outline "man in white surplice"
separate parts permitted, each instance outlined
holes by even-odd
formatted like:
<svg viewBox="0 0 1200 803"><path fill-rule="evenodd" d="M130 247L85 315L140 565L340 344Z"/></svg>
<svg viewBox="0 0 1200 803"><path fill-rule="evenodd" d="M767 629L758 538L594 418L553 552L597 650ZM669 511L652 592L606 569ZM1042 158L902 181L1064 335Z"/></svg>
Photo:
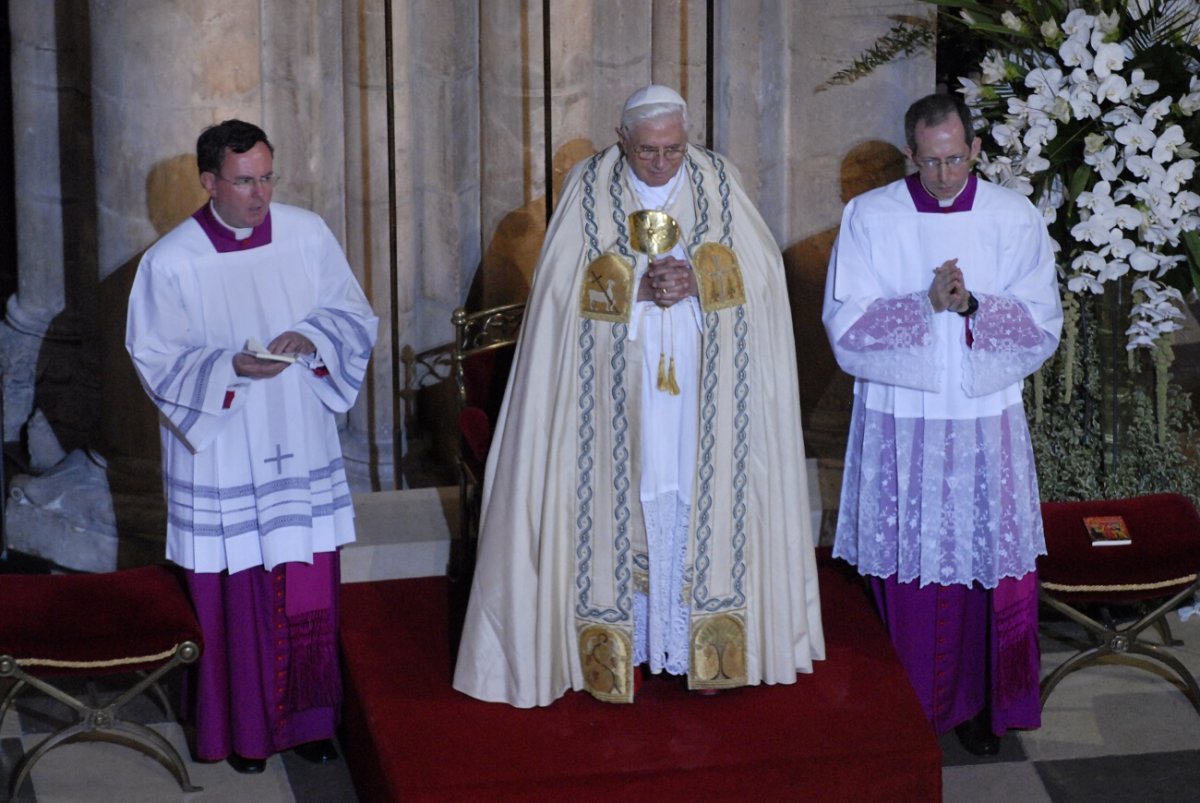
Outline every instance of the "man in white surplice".
<svg viewBox="0 0 1200 803"><path fill-rule="evenodd" d="M741 186L735 170L718 154L688 144L686 103L673 89L652 85L633 93L624 107L618 143L576 165L568 179L542 249L485 477L478 561L454 679L455 688L482 699L522 706L547 705L569 689L586 690L603 701L632 702L636 667L686 676L693 690L793 681L824 653L811 534L790 316L779 248ZM665 254L643 246L631 214L645 210L669 214L680 236Z"/></svg>
<svg viewBox="0 0 1200 803"><path fill-rule="evenodd" d="M239 772L261 773L269 756L290 747L314 763L332 760L341 694L337 644L338 600L338 546L354 540L354 516L334 415L352 407L364 378L378 324L335 238L318 214L271 201L275 181L273 148L262 129L238 119L205 128L197 142L197 168L210 201L151 247L141 260L129 300L126 345L148 395L159 409L165 490L168 504L167 557L182 567L204 635L204 649L195 671L196 756L205 760L227 759Z"/></svg>
<svg viewBox="0 0 1200 803"><path fill-rule="evenodd" d="M899 657L936 733L955 729L969 751L993 756L1006 729L1039 726L1036 557L1045 551L1033 450L1022 403L1022 384L1057 348L1062 318L1052 245L1041 213L1022 195L978 178L970 172L981 147L967 106L958 95L934 94L914 102L905 116L906 152L918 171L848 202L828 272L823 319L838 362L856 381L834 553L855 565L869 580Z"/></svg>

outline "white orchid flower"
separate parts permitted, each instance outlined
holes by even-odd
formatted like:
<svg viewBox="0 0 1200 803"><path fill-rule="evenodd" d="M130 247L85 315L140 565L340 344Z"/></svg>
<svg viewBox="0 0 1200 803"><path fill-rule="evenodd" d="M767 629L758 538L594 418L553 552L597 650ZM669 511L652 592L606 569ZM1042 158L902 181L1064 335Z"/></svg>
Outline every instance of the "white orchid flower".
<svg viewBox="0 0 1200 803"><path fill-rule="evenodd" d="M1058 54L1063 64L1069 67L1077 67L1087 70L1093 69L1095 59L1086 41L1070 37L1058 49Z"/></svg>
<svg viewBox="0 0 1200 803"><path fill-rule="evenodd" d="M1102 295L1104 291L1103 285L1091 274L1078 274L1068 279L1068 290L1074 293L1078 293L1086 291L1096 295Z"/></svg>
<svg viewBox="0 0 1200 803"><path fill-rule="evenodd" d="M1142 119L1144 125L1153 128L1170 114L1171 98L1167 97L1154 102L1148 107Z"/></svg>
<svg viewBox="0 0 1200 803"><path fill-rule="evenodd" d="M1160 163L1149 156L1139 154L1135 154L1128 157L1126 161L1126 169L1132 174L1139 179L1151 181L1160 185L1166 176L1166 171Z"/></svg>
<svg viewBox="0 0 1200 803"><path fill-rule="evenodd" d="M1172 205L1172 197L1160 184L1156 184L1151 181L1147 181L1133 187L1132 195L1142 200L1148 207L1146 211L1155 217L1163 219L1170 219L1170 209Z"/></svg>
<svg viewBox="0 0 1200 803"><path fill-rule="evenodd" d="M1120 235L1114 237L1105 251L1106 255L1121 260L1128 260L1131 255L1137 250L1137 244L1132 240L1126 237Z"/></svg>
<svg viewBox="0 0 1200 803"><path fill-rule="evenodd" d="M1097 77L1102 80L1112 74L1121 70L1128 56L1124 47L1117 43L1105 43L1096 49L1096 54L1092 67Z"/></svg>
<svg viewBox="0 0 1200 803"><path fill-rule="evenodd" d="M1152 79L1146 79L1143 68L1136 68L1131 72L1129 80L1129 86L1131 94L1136 97L1152 94L1158 90L1159 86L1159 82Z"/></svg>
<svg viewBox="0 0 1200 803"><path fill-rule="evenodd" d="M1024 135L1022 140L1026 148L1030 149L1037 148L1043 148L1050 141L1057 137L1058 129L1054 121L1047 119L1045 122L1031 125Z"/></svg>
<svg viewBox="0 0 1200 803"><path fill-rule="evenodd" d="M1082 220L1071 228L1070 233L1075 240L1081 242L1087 242L1097 247L1108 245L1112 237L1112 219L1106 215L1100 214L1091 214L1086 220Z"/></svg>
<svg viewBox="0 0 1200 803"><path fill-rule="evenodd" d="M1077 8L1069 12L1061 27L1064 33L1069 37L1081 37L1085 39L1088 37L1095 24L1095 18L1082 9Z"/></svg>
<svg viewBox="0 0 1200 803"><path fill-rule="evenodd" d="M1183 214L1189 213L1200 209L1200 194L1186 190L1175 194L1175 202L1172 209L1180 214L1176 214L1177 220Z"/></svg>
<svg viewBox="0 0 1200 803"><path fill-rule="evenodd" d="M1132 231L1138 229L1144 223L1145 219L1144 213L1135 206L1124 204L1118 204L1113 207L1112 212L1116 225L1123 229Z"/></svg>
<svg viewBox="0 0 1200 803"><path fill-rule="evenodd" d="M960 77L959 79L960 87L960 91L966 104L973 109L978 106L982 95L982 87L970 78Z"/></svg>
<svg viewBox="0 0 1200 803"><path fill-rule="evenodd" d="M1168 127L1158 138L1152 152L1153 159L1161 164L1174 159L1179 148L1187 142L1181 125L1176 124Z"/></svg>
<svg viewBox="0 0 1200 803"><path fill-rule="evenodd" d="M1032 196L1034 191L1034 187L1031 180L1027 175L1019 174L1015 174L1002 185L1028 198Z"/></svg>
<svg viewBox="0 0 1200 803"><path fill-rule="evenodd" d="M1097 273L1097 279L1102 282L1108 282L1116 280L1122 277L1128 273L1130 268L1129 264L1123 261L1118 260L1114 260L1106 263L1104 267Z"/></svg>
<svg viewBox="0 0 1200 803"><path fill-rule="evenodd" d="M1077 205L1092 212L1104 212L1114 208L1115 204L1112 197L1112 185L1107 181L1099 181L1093 185L1091 189L1080 192L1075 200Z"/></svg>
<svg viewBox="0 0 1200 803"><path fill-rule="evenodd" d="M1119 127L1114 133L1114 138L1121 144L1125 146L1125 154L1127 159L1132 155L1140 151L1150 151L1153 147L1157 138L1151 129L1140 123L1128 123Z"/></svg>
<svg viewBox="0 0 1200 803"><path fill-rule="evenodd" d="M1007 113L1012 123L1028 120L1031 110L1029 104L1025 99L1017 97L1010 97L1007 102Z"/></svg>
<svg viewBox="0 0 1200 803"><path fill-rule="evenodd" d="M1040 148L1031 148L1029 152L1024 156L1021 162L1021 166L1025 172L1031 175L1035 175L1050 169L1051 165L1050 161L1041 155Z"/></svg>
<svg viewBox="0 0 1200 803"><path fill-rule="evenodd" d="M1105 122L1114 126L1118 126L1141 123L1141 116L1138 112L1128 105L1123 104L1106 112L1101 119Z"/></svg>
<svg viewBox="0 0 1200 803"><path fill-rule="evenodd" d="M1118 74L1114 74L1101 81L1096 93L1097 98L1112 103L1123 103L1129 98L1130 92L1128 83L1124 77Z"/></svg>
<svg viewBox="0 0 1200 803"><path fill-rule="evenodd" d="M1002 55L995 51L990 51L982 61L980 66L981 70L981 79L984 84L994 84L1005 80L1007 72L1007 67Z"/></svg>
<svg viewBox="0 0 1200 803"><path fill-rule="evenodd" d="M1195 160L1188 159L1175 162L1168 167L1162 182L1163 189L1175 196L1186 185L1190 183L1195 171Z"/></svg>
<svg viewBox="0 0 1200 803"><path fill-rule="evenodd" d="M1101 107L1095 102L1093 93L1090 87L1079 87L1071 92L1069 103L1072 119L1094 119L1099 118L1102 112ZM1069 122L1071 118L1067 118L1064 122Z"/></svg>
<svg viewBox="0 0 1200 803"><path fill-rule="evenodd" d="M1012 125L1001 123L991 127L990 132L993 139L1001 148L1007 150L1020 141L1020 137L1018 132Z"/></svg>
<svg viewBox="0 0 1200 803"><path fill-rule="evenodd" d="M1154 253L1144 248L1138 248L1129 256L1129 264L1135 270L1142 273L1148 273L1158 268L1159 262Z"/></svg>
<svg viewBox="0 0 1200 803"><path fill-rule="evenodd" d="M1064 81L1063 71L1057 68L1045 68L1040 67L1029 70L1024 79L1024 85L1045 96L1052 97L1062 88Z"/></svg>
<svg viewBox="0 0 1200 803"><path fill-rule="evenodd" d="M1075 257L1071 264L1072 270L1094 274L1102 270L1107 260L1095 251L1084 251Z"/></svg>
<svg viewBox="0 0 1200 803"><path fill-rule="evenodd" d="M1145 296L1145 300L1138 304L1146 313L1146 317L1155 322L1167 322L1183 318L1183 313L1175 303L1183 300L1177 288L1163 286L1153 279L1147 276L1137 280L1134 285L1134 292Z"/></svg>

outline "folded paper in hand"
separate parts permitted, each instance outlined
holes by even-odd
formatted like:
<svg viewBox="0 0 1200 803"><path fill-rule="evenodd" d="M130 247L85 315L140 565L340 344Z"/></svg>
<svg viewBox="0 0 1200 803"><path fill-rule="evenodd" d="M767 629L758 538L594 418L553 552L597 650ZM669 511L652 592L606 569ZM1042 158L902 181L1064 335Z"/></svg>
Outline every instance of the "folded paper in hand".
<svg viewBox="0 0 1200 803"><path fill-rule="evenodd" d="M277 354L269 352L256 338L250 337L246 342L243 352L259 359L293 363L300 359L301 355L296 353L287 353Z"/></svg>

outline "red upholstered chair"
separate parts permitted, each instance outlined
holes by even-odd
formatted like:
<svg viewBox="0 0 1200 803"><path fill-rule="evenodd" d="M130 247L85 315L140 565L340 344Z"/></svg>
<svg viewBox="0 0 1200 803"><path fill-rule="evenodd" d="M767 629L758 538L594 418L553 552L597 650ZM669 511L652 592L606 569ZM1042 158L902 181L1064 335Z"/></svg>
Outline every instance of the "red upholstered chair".
<svg viewBox="0 0 1200 803"><path fill-rule="evenodd" d="M525 308L525 304L510 304L471 313L460 307L451 315L457 336L451 362L457 392L459 409L457 423L460 437L456 465L459 483L459 536L450 558L450 576L454 579L467 575L473 564L480 509L480 490L494 428L502 401Z"/></svg>
<svg viewBox="0 0 1200 803"><path fill-rule="evenodd" d="M121 708L146 690L156 695L169 717L172 710L158 682L175 667L196 661L202 645L199 625L181 582L171 570L162 566L150 566L98 574L64 575L4 575L0 580L0 678L13 678L13 684L0 706L0 723L22 691L34 690L67 705L77 718L46 737L14 767L7 791L14 799L35 763L52 748L79 737L124 744L144 751L171 769L184 792L197 791L178 752L164 737L147 726L121 718ZM131 687L103 706L94 706L71 695L53 683L61 677L128 674L138 677Z"/></svg>
<svg viewBox="0 0 1200 803"><path fill-rule="evenodd" d="M1173 671L1193 706L1200 712L1200 687L1191 672L1166 648L1179 643L1172 638L1165 616L1200 589L1200 516L1189 498L1176 494L1158 494L1119 500L1051 503L1042 504L1048 554L1037 560L1041 601L1084 627L1093 641L1059 666L1041 681L1041 702L1043 706L1054 687L1068 674L1110 656L1130 653L1149 658ZM1085 517L1122 516L1131 538L1128 544L1094 546L1084 521ZM1123 624L1113 620L1111 608L1124 605L1136 612ZM1158 631L1162 644L1147 642L1140 635L1151 626Z"/></svg>

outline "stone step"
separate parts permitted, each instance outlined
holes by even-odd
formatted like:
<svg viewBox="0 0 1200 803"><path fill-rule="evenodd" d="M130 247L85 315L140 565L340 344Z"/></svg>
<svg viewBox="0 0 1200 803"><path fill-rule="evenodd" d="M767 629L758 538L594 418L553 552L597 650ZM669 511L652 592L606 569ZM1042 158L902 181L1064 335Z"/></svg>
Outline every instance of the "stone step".
<svg viewBox="0 0 1200 803"><path fill-rule="evenodd" d="M449 557L451 533L457 534L458 508L456 486L398 490L355 495L357 541L341 550L342 581L346 583L445 575ZM808 458L807 475L814 537L824 543L831 542L841 478L841 461L825 458Z"/></svg>

